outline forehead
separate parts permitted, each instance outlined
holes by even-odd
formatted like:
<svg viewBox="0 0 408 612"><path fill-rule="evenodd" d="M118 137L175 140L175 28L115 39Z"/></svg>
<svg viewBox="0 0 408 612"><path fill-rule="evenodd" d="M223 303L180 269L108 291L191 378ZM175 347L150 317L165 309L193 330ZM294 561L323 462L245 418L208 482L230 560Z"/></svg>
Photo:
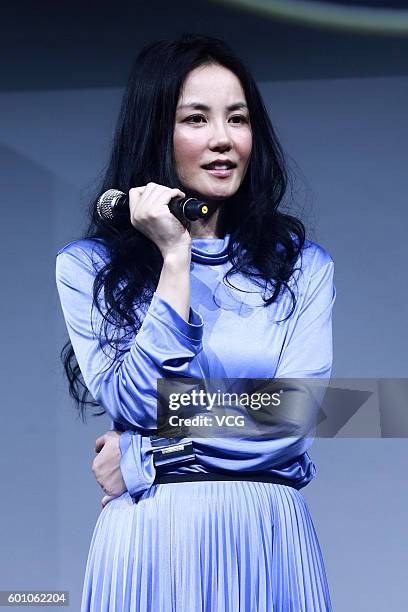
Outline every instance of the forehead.
<svg viewBox="0 0 408 612"><path fill-rule="evenodd" d="M244 100L245 98L242 86L237 76L231 71L223 66L217 65L198 66L188 74L185 80L179 96L179 102L183 103L187 102L193 98L200 98L201 101L210 100L216 100L222 97L238 97Z"/></svg>

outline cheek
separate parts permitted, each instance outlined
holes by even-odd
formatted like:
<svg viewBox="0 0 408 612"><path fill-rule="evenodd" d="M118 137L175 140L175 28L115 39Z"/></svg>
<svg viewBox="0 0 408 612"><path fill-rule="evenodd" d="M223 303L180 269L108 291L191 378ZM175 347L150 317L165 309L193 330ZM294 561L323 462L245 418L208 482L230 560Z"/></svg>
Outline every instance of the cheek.
<svg viewBox="0 0 408 612"><path fill-rule="evenodd" d="M194 133L190 130L187 135L181 131L175 132L173 136L175 157L176 161L184 166L194 162L195 163L196 159L200 159L203 146L198 135Z"/></svg>
<svg viewBox="0 0 408 612"><path fill-rule="evenodd" d="M248 157L250 156L252 148L252 133L250 132L246 134L242 141L241 146L241 148L243 156Z"/></svg>
<svg viewBox="0 0 408 612"><path fill-rule="evenodd" d="M234 144L239 157L243 161L247 160L250 156L252 149L252 133L249 129L241 132L235 135Z"/></svg>

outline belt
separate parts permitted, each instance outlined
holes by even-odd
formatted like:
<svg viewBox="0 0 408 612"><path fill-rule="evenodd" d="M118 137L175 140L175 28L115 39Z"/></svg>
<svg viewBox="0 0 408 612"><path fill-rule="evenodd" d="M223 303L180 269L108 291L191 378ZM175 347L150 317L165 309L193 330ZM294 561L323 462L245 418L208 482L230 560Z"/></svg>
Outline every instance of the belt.
<svg viewBox="0 0 408 612"><path fill-rule="evenodd" d="M194 447L192 442L184 442L180 439L175 438L171 439L155 435L150 437L151 442L153 449L153 463L156 470L156 475L153 484L160 484L201 481L250 481L271 483L289 486L297 489L301 488L292 481L282 477L260 472L244 472L234 473L208 472L168 473L167 469L195 462L196 458Z"/></svg>
<svg viewBox="0 0 408 612"><path fill-rule="evenodd" d="M171 473L173 474L160 473L156 475L153 485L157 484L161 484L185 482L206 481L250 481L272 483L289 486L297 489L301 488L295 483L288 479L268 474L265 474L257 472L243 472L231 474L225 474L217 472L210 472L206 473L198 472L191 472L187 473Z"/></svg>

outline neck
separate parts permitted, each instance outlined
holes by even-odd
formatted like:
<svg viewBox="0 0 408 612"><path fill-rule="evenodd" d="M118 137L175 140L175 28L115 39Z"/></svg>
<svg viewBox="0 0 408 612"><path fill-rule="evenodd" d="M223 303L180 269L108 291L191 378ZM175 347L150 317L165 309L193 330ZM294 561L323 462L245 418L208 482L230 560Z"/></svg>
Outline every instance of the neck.
<svg viewBox="0 0 408 612"><path fill-rule="evenodd" d="M206 220L200 219L191 222L190 234L192 238L207 238L217 238L222 236L219 236L219 230L217 232L219 211L218 210L210 217L212 218Z"/></svg>

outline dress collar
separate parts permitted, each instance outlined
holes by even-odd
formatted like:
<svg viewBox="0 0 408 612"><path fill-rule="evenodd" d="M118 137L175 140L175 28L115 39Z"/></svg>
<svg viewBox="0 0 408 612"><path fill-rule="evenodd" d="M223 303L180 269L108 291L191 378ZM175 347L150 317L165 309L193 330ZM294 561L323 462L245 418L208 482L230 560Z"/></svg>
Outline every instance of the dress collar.
<svg viewBox="0 0 408 612"><path fill-rule="evenodd" d="M228 232L224 238L216 238L202 237L192 238L192 261L199 263L212 265L216 264L225 263L228 259L228 248L230 235Z"/></svg>

